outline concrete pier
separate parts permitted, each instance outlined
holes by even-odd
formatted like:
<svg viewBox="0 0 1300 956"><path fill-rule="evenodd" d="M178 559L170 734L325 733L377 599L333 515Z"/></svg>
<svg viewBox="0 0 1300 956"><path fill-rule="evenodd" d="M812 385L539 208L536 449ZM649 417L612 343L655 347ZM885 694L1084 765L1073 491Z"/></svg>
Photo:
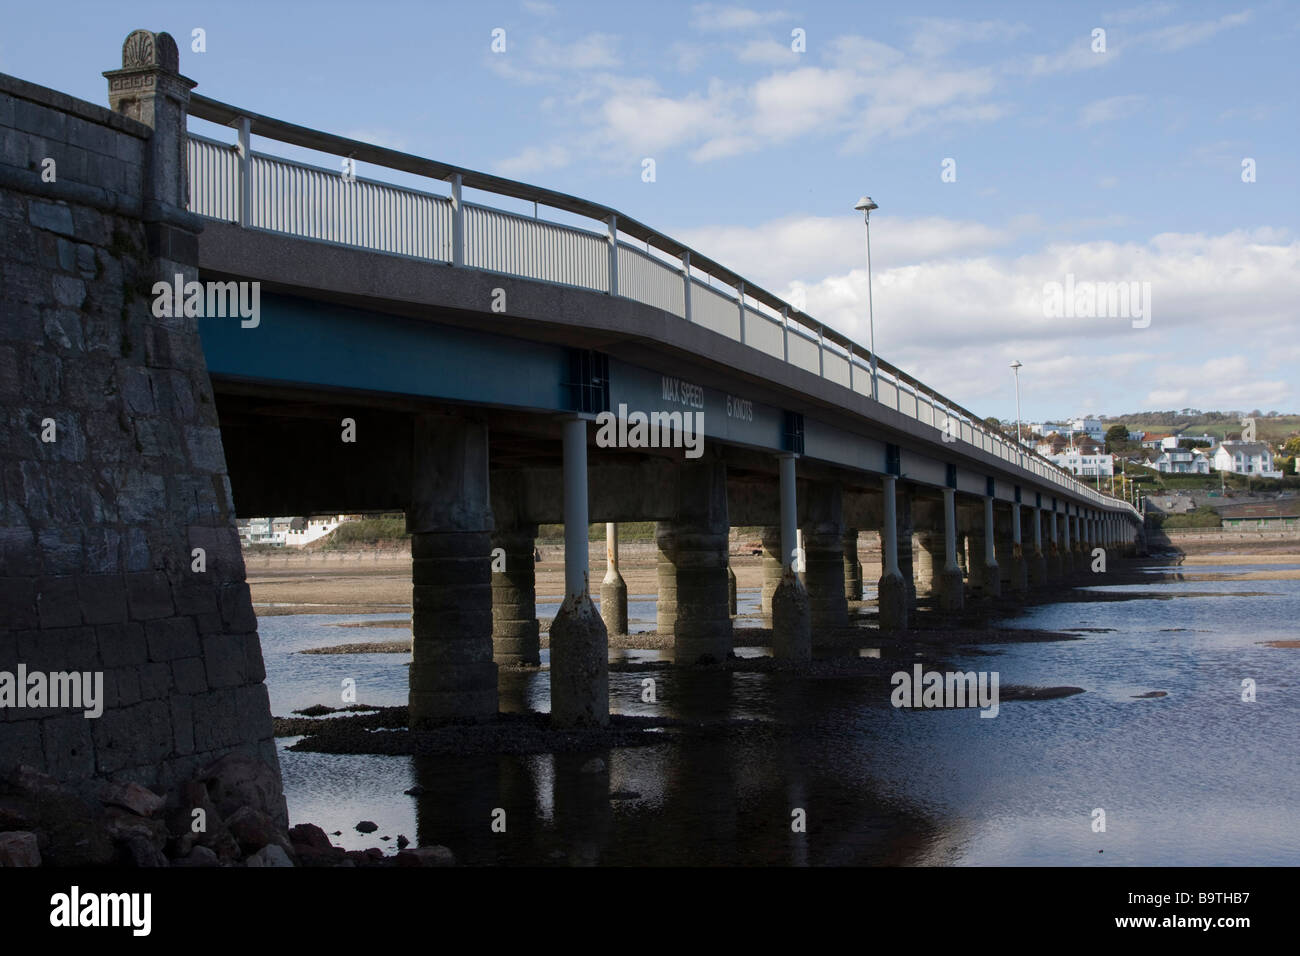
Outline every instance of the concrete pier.
<svg viewBox="0 0 1300 956"><path fill-rule="evenodd" d="M838 484L817 482L806 485L805 518L802 539L804 570L803 578L808 597L812 626L815 633L827 629L844 627L847 623L847 602L845 588L843 545L842 489Z"/></svg>
<svg viewBox="0 0 1300 956"><path fill-rule="evenodd" d="M609 718L608 661L608 638L604 623L589 593L588 536L587 422L580 417L563 422L563 501L565 556L565 598L550 628L551 716L555 727L606 726Z"/></svg>
<svg viewBox="0 0 1300 956"><path fill-rule="evenodd" d="M628 630L627 586L619 570L618 537L617 524L613 522L606 522L606 542L607 566L600 590L600 611L608 635L626 635Z"/></svg>
<svg viewBox="0 0 1300 956"><path fill-rule="evenodd" d="M882 631L907 629L909 623L910 602L907 586L899 567L898 554L899 529L898 525L896 476L888 475L881 478L882 486L882 574L878 583L878 624Z"/></svg>
<svg viewBox="0 0 1300 956"><path fill-rule="evenodd" d="M937 578L934 588L937 596L939 609L948 612L960 611L964 605L964 589L963 578L957 555L957 520L954 488L943 488L943 501L944 565Z"/></svg>
<svg viewBox="0 0 1300 956"><path fill-rule="evenodd" d="M507 530L498 529L492 533L493 567L491 578L493 627L493 658L499 664L518 664L535 666L540 664L539 622L536 615L534 554L537 525L528 525Z"/></svg>
<svg viewBox="0 0 1300 956"><path fill-rule="evenodd" d="M781 530L779 525L762 527L762 546L763 552L761 558L762 578L761 609L764 616L770 624L772 610L772 599L782 576L784 565L782 550Z"/></svg>
<svg viewBox="0 0 1300 956"><path fill-rule="evenodd" d="M786 453L779 458L780 480L780 529L782 564L781 578L772 598L773 651L776 658L790 660L809 660L811 656L811 612L807 593L795 570L797 543L796 454Z"/></svg>
<svg viewBox="0 0 1300 956"><path fill-rule="evenodd" d="M463 418L423 415L416 417L411 501L406 525L412 537L412 658L410 667L409 718L413 730L459 719L490 719L497 714L497 668L493 660L493 598L490 563L492 520L488 494L488 436L486 426Z"/></svg>
<svg viewBox="0 0 1300 956"><path fill-rule="evenodd" d="M1028 590L1028 562L1024 554L1022 520L1022 504L1017 500L1011 504L1011 524L1009 586L1012 591L1021 592Z"/></svg>
<svg viewBox="0 0 1300 956"><path fill-rule="evenodd" d="M658 522L656 534L658 549L658 598L657 627L660 635L674 639L674 660L680 664L712 663L724 660L731 654L732 640L728 554L729 548L726 467L720 460L687 461L680 466L678 519Z"/></svg>
<svg viewBox="0 0 1300 956"><path fill-rule="evenodd" d="M843 541L843 557L845 594L846 600L855 601L863 601L863 571L858 552L858 544L859 528L850 528L845 530Z"/></svg>

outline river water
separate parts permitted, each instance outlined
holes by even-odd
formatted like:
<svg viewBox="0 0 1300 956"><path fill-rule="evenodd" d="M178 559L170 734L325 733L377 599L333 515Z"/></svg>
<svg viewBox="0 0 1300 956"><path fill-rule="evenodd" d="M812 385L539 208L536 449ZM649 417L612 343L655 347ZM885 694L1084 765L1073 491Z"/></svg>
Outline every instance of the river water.
<svg viewBox="0 0 1300 956"><path fill-rule="evenodd" d="M999 644L955 649L940 661L917 657L929 669L997 671L1001 685L1078 686L1086 692L1054 700L1004 700L991 720L975 709L895 709L885 676L797 677L774 673L651 669L656 651L614 651L610 659L633 665L610 674L611 706L616 712L705 719L744 718L753 722L722 736L600 751L609 775L580 772L590 754L422 758L305 753L286 750L295 738L278 741L291 821L321 824L342 847L395 849L396 836L449 846L461 862L473 864L612 864L1299 865L1300 842L1300 649L1267 647L1262 641L1294 638L1300 614L1300 581L1155 581L1104 589L1146 595L1116 602L1068 601L1032 607L999 626L1075 632L1077 640ZM273 714L282 716L313 703L339 707L342 679L356 680L358 702L380 706L406 703L408 654L303 655L297 651L331 644L409 639L409 629L336 626L341 623L400 615L273 615L259 620ZM548 710L547 671L502 673L502 710ZM631 600L632 632L653 628L654 601ZM740 592L740 613L755 613L758 592ZM656 679L656 703L642 703L643 677ZM1255 701L1243 701L1243 679L1255 681ZM363 818L380 826L368 836L353 829ZM426 791L417 798L403 794L416 783ZM538 604L543 621L557 606ZM1244 572L1239 566L1196 571Z"/></svg>

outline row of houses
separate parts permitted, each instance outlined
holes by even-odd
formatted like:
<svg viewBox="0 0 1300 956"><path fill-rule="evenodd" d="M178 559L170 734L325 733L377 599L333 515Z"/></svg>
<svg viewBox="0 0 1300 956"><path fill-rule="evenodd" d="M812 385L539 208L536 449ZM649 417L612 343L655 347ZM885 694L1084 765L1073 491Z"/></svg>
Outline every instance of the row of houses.
<svg viewBox="0 0 1300 956"><path fill-rule="evenodd" d="M333 515L306 517L268 517L237 519L236 523L241 541L245 545L267 545L281 547L302 547L331 533L341 524L347 521L362 519L362 514L350 515Z"/></svg>

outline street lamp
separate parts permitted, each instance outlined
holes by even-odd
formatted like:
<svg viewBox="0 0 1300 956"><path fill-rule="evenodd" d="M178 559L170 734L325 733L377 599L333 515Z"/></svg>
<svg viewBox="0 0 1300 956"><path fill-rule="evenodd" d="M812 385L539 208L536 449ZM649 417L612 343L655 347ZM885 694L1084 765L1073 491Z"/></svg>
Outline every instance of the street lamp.
<svg viewBox="0 0 1300 956"><path fill-rule="evenodd" d="M870 350L870 365L873 400L878 401L877 361L874 340L874 328L869 229L869 215L871 211L880 207L868 196L863 196L857 203L854 208L863 212L866 235L866 244L868 275L869 318Z"/></svg>
<svg viewBox="0 0 1300 956"><path fill-rule="evenodd" d="M1019 369L1024 366L1017 359L1009 366L1013 371L1015 379L1016 400L1017 422L1017 444L1021 455L1023 455L1023 448L1021 436L1021 421L1020 398L1018 379Z"/></svg>

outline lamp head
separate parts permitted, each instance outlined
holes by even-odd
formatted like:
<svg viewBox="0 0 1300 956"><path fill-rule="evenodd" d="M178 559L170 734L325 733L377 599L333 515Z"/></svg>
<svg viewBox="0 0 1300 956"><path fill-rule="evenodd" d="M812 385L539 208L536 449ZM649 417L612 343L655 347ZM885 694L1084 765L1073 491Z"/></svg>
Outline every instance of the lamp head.
<svg viewBox="0 0 1300 956"><path fill-rule="evenodd" d="M880 208L869 196L863 196L854 207L857 211L862 211L865 215L869 215L870 211Z"/></svg>

